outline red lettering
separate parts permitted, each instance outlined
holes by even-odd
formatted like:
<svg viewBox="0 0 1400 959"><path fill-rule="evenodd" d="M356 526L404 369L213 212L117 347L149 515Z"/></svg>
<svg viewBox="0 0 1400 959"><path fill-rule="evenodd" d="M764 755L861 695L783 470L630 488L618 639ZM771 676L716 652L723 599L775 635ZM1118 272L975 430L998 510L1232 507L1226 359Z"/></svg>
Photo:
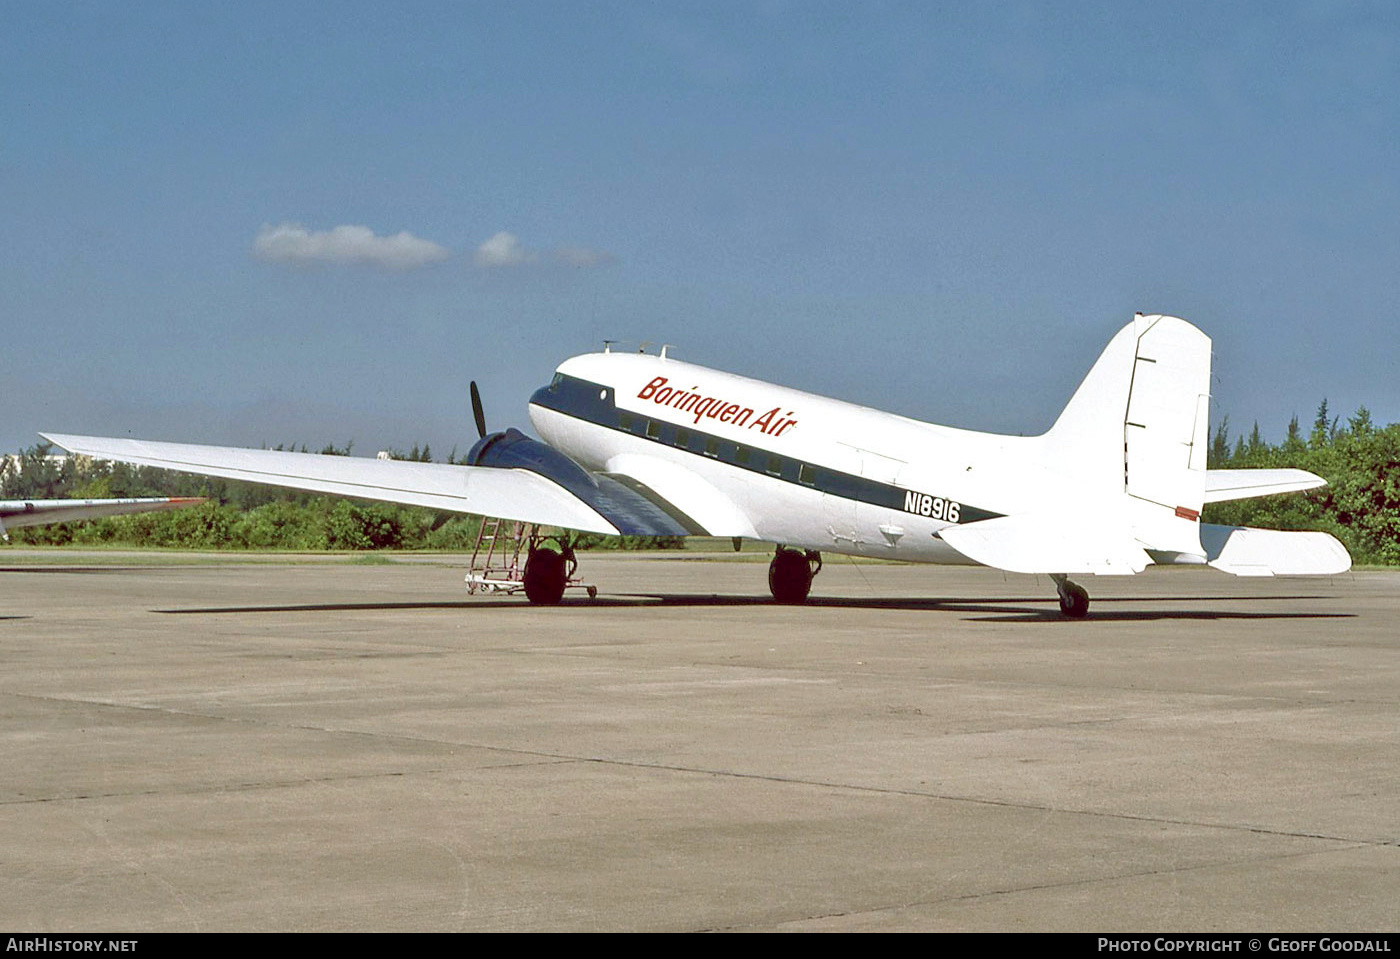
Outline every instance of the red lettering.
<svg viewBox="0 0 1400 959"><path fill-rule="evenodd" d="M704 418L715 419L738 427L757 428L766 435L779 436L798 423L789 410L780 415L781 407L775 407L751 422L755 410L711 396L701 396L698 385L685 390L668 386L668 377L656 376L636 394L638 399L647 400L691 414L697 424Z"/></svg>
<svg viewBox="0 0 1400 959"><path fill-rule="evenodd" d="M780 409L776 407L761 415L749 428L759 428L761 432L766 433L769 427L777 416Z"/></svg>
<svg viewBox="0 0 1400 959"><path fill-rule="evenodd" d="M698 424L701 418L707 414L708 412L717 402L712 398L706 398L703 399L690 411L694 413L694 422Z"/></svg>

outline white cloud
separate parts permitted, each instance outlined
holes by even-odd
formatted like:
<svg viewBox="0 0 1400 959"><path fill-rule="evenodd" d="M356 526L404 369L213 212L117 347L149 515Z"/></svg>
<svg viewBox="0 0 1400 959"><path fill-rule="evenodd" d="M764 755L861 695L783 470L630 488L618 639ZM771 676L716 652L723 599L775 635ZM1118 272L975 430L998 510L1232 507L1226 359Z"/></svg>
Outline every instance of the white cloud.
<svg viewBox="0 0 1400 959"><path fill-rule="evenodd" d="M504 231L497 233L481 244L475 252L474 259L477 266L485 269L521 266L537 262L542 259L577 268L588 268L604 266L615 261L617 256L608 252L582 247L565 247L543 252L526 248L515 234Z"/></svg>
<svg viewBox="0 0 1400 959"><path fill-rule="evenodd" d="M475 252L475 262L478 267L489 268L518 266L535 260L538 256L532 251L528 251L521 245L518 237L508 232L503 231L497 233L481 244Z"/></svg>
<svg viewBox="0 0 1400 959"><path fill-rule="evenodd" d="M313 232L298 224L284 223L277 226L264 225L253 243L254 255L267 261L297 264L369 264L392 270L410 270L448 259L449 252L446 248L404 232L389 236L376 236L369 227L354 225L341 225L327 231Z"/></svg>

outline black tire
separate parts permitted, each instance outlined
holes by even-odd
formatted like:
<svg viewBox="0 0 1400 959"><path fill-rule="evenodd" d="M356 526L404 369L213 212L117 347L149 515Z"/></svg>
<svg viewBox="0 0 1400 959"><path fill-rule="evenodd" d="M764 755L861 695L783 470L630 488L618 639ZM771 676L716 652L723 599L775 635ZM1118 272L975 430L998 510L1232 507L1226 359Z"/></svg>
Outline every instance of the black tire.
<svg viewBox="0 0 1400 959"><path fill-rule="evenodd" d="M531 604L544 605L556 605L562 600L567 580L565 557L561 554L550 549L538 548L532 550L528 556L523 575L524 591Z"/></svg>
<svg viewBox="0 0 1400 959"><path fill-rule="evenodd" d="M804 603L810 592L812 581L811 567L807 558L802 552L784 549L777 552L770 564L769 573L769 589L777 603L794 605Z"/></svg>
<svg viewBox="0 0 1400 959"><path fill-rule="evenodd" d="M1089 597L1087 591L1077 584L1066 582L1064 587L1059 591L1060 606L1063 614L1071 618L1082 618L1086 616L1089 608Z"/></svg>

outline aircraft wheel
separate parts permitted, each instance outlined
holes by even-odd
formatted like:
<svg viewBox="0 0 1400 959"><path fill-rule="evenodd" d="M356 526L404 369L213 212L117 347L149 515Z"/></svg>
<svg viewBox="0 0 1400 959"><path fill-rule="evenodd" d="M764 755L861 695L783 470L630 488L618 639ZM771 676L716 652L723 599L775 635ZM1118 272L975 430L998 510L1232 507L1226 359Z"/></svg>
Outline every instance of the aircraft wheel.
<svg viewBox="0 0 1400 959"><path fill-rule="evenodd" d="M530 551L523 574L524 591L531 604L546 605L554 605L559 603L562 598L567 581L566 560L561 553L545 548L535 548Z"/></svg>
<svg viewBox="0 0 1400 959"><path fill-rule="evenodd" d="M1065 616L1073 618L1082 618L1086 616L1089 608L1089 597L1087 591L1082 587L1066 580L1059 590L1059 599L1062 612Z"/></svg>
<svg viewBox="0 0 1400 959"><path fill-rule="evenodd" d="M810 592L813 575L811 564L804 553L794 550L779 548L770 564L768 580L770 591L777 602L783 604L800 604L805 602Z"/></svg>

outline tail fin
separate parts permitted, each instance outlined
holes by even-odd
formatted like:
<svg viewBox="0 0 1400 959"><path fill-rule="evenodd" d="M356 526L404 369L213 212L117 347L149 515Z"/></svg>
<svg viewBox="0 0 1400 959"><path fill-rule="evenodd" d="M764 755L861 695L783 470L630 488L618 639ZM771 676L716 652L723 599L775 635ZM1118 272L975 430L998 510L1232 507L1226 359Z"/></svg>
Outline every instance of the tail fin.
<svg viewBox="0 0 1400 959"><path fill-rule="evenodd" d="M1045 438L1048 467L1089 498L1111 497L1125 503L1135 537L1146 549L1202 555L1198 524L1205 497L1205 487L1211 345L1208 337L1186 321L1171 316L1138 314L1110 342Z"/></svg>
<svg viewBox="0 0 1400 959"><path fill-rule="evenodd" d="M1138 314L1108 345L1051 429L1041 437L1043 465L1054 488L1047 508L942 529L938 536L975 562L1020 572L1122 574L1138 572L1150 563L1206 564L1238 575L1325 574L1346 570L1351 562L1344 547L1327 533L1278 531L1202 525L1199 516L1205 502L1313 487L1323 480L1299 470L1219 471L1207 492L1206 452L1211 350L1210 340L1192 325L1175 317Z"/></svg>

